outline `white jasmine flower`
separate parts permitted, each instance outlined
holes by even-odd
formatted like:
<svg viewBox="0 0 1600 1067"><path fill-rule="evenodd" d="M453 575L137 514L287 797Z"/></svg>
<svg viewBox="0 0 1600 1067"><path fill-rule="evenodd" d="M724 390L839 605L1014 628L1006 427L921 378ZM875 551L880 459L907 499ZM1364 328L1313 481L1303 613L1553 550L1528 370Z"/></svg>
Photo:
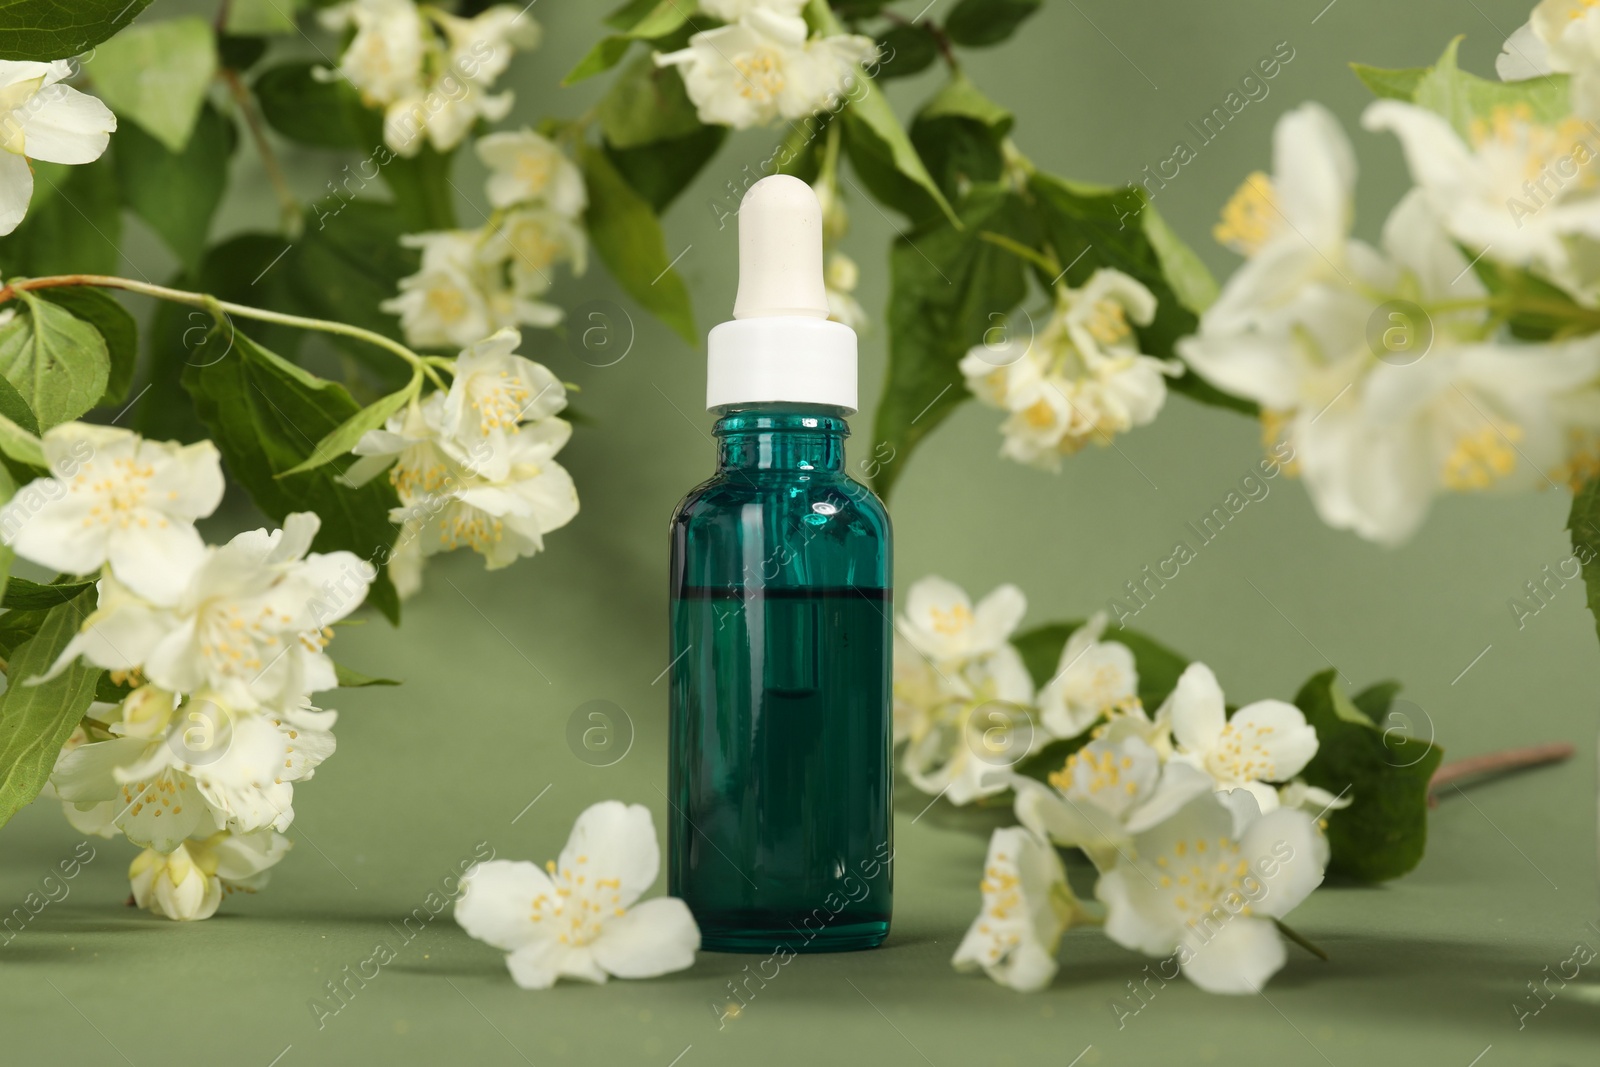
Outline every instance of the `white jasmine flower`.
<svg viewBox="0 0 1600 1067"><path fill-rule="evenodd" d="M344 77L360 91L367 105L384 110L384 138L389 147L404 157L415 156L425 140L443 153L456 147L480 118L496 122L510 112L512 93L490 94L487 90L507 66L514 50L538 45L539 27L519 9L501 4L467 20L430 6L420 8L410 0L353 0L322 13L324 23L335 30L354 25L356 31L334 72L324 72L324 78Z"/></svg>
<svg viewBox="0 0 1600 1067"><path fill-rule="evenodd" d="M1007 789L1000 773L1043 743L1042 731L1035 731L1030 708L1034 695L1032 679L1009 638L1027 609L1024 596L1014 585L999 586L975 606L962 588L934 575L915 582L907 593L905 612L897 619L895 704L899 730L908 741L902 765L913 785L927 793L942 795L957 805Z"/></svg>
<svg viewBox="0 0 1600 1067"><path fill-rule="evenodd" d="M1506 41L1496 62L1496 70L1503 80L1512 81L1545 76L1555 72L1573 74L1571 90L1574 110L1589 117L1598 117L1593 107L1600 99L1600 19L1595 14L1594 6L1584 0L1543 0L1533 9L1529 22L1518 28Z"/></svg>
<svg viewBox="0 0 1600 1067"><path fill-rule="evenodd" d="M956 806L1001 793L1010 787L1006 771L1044 745L1043 731L1036 729L1027 700L1032 688L1025 671L1013 672L1004 668L1005 660L995 660L968 674L968 681L992 667L1001 667L1003 673L978 681L974 693L966 698L948 702L932 709L920 735L908 742L901 765L911 784L926 794L943 797Z"/></svg>
<svg viewBox="0 0 1600 1067"><path fill-rule="evenodd" d="M1511 34L1503 44L1501 52L1496 58L1496 72L1503 81L1518 81L1547 75L1553 72L1552 59L1547 45L1537 34L1531 22L1524 24Z"/></svg>
<svg viewBox="0 0 1600 1067"><path fill-rule="evenodd" d="M98 159L107 148L110 133L118 127L114 114L99 100L61 83L74 72L71 65L62 59L54 62L0 61L0 149L0 226L0 235L12 233L23 220L32 197L34 181L29 159L62 164L84 164Z"/></svg>
<svg viewBox="0 0 1600 1067"><path fill-rule="evenodd" d="M219 454L209 441L186 446L145 440L130 431L75 422L52 427L41 438L46 466L54 474L28 483L0 512L0 537L22 558L57 571L89 575L106 563L119 581L155 603L172 603L204 555L205 545L192 523L216 509L224 490Z"/></svg>
<svg viewBox="0 0 1600 1067"><path fill-rule="evenodd" d="M1015 774L1007 782L1016 792L1015 813L1024 826L1058 845L1081 848L1100 871L1108 870L1133 849L1133 837L1167 819L1196 796L1213 791L1210 777L1179 761L1165 764L1156 750L1137 736L1116 740L1096 739L1071 755L1061 769L1049 775L1048 784Z"/></svg>
<svg viewBox="0 0 1600 1067"><path fill-rule="evenodd" d="M533 50L542 42L542 28L527 13L530 6L502 4L491 6L473 17L463 18L439 9L430 9L429 15L444 33L451 68L473 82L485 85L492 84L508 67L515 52Z"/></svg>
<svg viewBox="0 0 1600 1067"><path fill-rule="evenodd" d="M552 326L561 321L563 311L556 307L525 298L544 292L550 281L533 270L517 276L526 286L522 293L511 286L507 268L517 249L489 230L428 232L403 236L402 244L423 250L419 271L399 281L400 294L381 303L380 309L399 316L408 344L421 348L465 348L500 330L521 325ZM525 290L530 273L537 281L531 292Z"/></svg>
<svg viewBox="0 0 1600 1067"><path fill-rule="evenodd" d="M1248 257L1204 316L1213 331L1235 332L1257 327L1276 316L1309 285L1330 280L1345 281L1352 256L1360 263L1371 251L1348 237L1354 214L1355 157L1337 118L1319 104L1307 103L1284 114L1274 127L1272 176L1257 172L1248 176L1224 208L1213 234L1219 242Z"/></svg>
<svg viewBox="0 0 1600 1067"><path fill-rule="evenodd" d="M701 942L698 928L684 901L669 896L634 904L658 876L659 850L650 813L644 806L608 801L593 805L580 815L559 860L547 864L548 873L531 862L496 860L474 866L462 879L462 896L455 905L455 918L469 935L508 952L507 963L514 981L523 988L547 989L563 976L602 984L609 977L650 978L690 967Z"/></svg>
<svg viewBox="0 0 1600 1067"><path fill-rule="evenodd" d="M1137 701L1138 678L1133 653L1124 645L1114 641L1101 641L1108 622L1106 612L1099 612L1072 633L1063 648L1056 674L1038 693L1041 722L1055 737L1070 738L1080 735L1103 716L1132 707Z"/></svg>
<svg viewBox="0 0 1600 1067"><path fill-rule="evenodd" d="M908 591L905 611L896 622L898 630L914 648L937 663L957 662L998 652L1009 647L1009 639L1026 612L1026 597L1015 585L1007 584L998 587L980 601L975 608L968 594L954 583L936 576L927 576L914 583Z"/></svg>
<svg viewBox="0 0 1600 1067"><path fill-rule="evenodd" d="M1187 763L1210 776L1217 790L1244 789L1253 795L1262 811L1275 810L1279 799L1277 789L1265 783L1284 782L1298 775L1318 750L1318 737L1297 706L1278 700L1263 700L1244 706L1228 717L1222 692L1212 671L1202 663L1194 663L1187 667L1166 704L1178 750L1173 759Z"/></svg>
<svg viewBox="0 0 1600 1067"><path fill-rule="evenodd" d="M81 655L90 662L111 670L140 670L145 678L171 692L211 691L230 708L248 711L262 705L291 706L305 694L336 686L333 664L322 650L331 633L327 628L359 607L374 576L371 567L351 552L306 555L321 520L312 512L289 514L282 530L241 532L225 546L209 549L170 607L142 602L114 578L101 579L101 601L51 669L52 677Z"/></svg>
<svg viewBox="0 0 1600 1067"><path fill-rule="evenodd" d="M466 446L482 441L489 446L483 461L473 466L473 472L490 481L504 481L512 459L509 438L519 433L524 422L544 420L567 406L565 386L544 366L515 353L523 341L519 332L506 328L460 352L454 368L452 381L439 413L441 433Z"/></svg>
<svg viewBox="0 0 1600 1067"><path fill-rule="evenodd" d="M416 4L410 0L354 0L323 10L319 18L328 29L340 31L353 26L355 31L339 62L337 72L359 91L368 106L385 106L410 95L422 81L428 29Z"/></svg>
<svg viewBox="0 0 1600 1067"><path fill-rule="evenodd" d="M1135 737L1156 751L1165 764L1175 752L1170 725L1169 700L1153 716L1138 702L1120 707L1110 713L1106 722L1094 729L1093 736L1098 739L1116 742Z"/></svg>
<svg viewBox="0 0 1600 1067"><path fill-rule="evenodd" d="M952 963L960 971L982 969L996 982L1025 993L1047 988L1059 968L1055 956L1062 934L1085 913L1069 887L1060 859L1049 844L1021 826L996 830L992 836L980 885L984 905L953 956Z"/></svg>
<svg viewBox="0 0 1600 1067"><path fill-rule="evenodd" d="M399 316L408 344L418 348L463 347L484 338L499 326L492 316L487 288L490 282L480 262L480 235L475 231L440 231L403 236L401 244L422 250L420 271L399 281L400 294L383 302L380 309Z"/></svg>
<svg viewBox="0 0 1600 1067"><path fill-rule="evenodd" d="M1215 320L1216 307L1249 303L1235 287L1254 284L1242 269L1227 284L1217 304L1202 316L1199 335L1179 341L1178 351L1189 364L1220 388L1260 403L1269 436L1290 453L1324 522L1376 541L1397 544L1419 527L1437 491L1539 486L1587 460L1600 426L1600 343L1591 338L1539 345L1486 341L1485 291L1454 242L1440 229L1420 191L1413 191L1397 206L1384 227L1384 258L1371 250L1345 257L1345 279L1314 279L1253 318L1233 313ZM1378 342L1370 335L1374 318L1393 324Z"/></svg>
<svg viewBox="0 0 1600 1067"><path fill-rule="evenodd" d="M587 204L586 189L581 172L553 141L527 128L491 134L477 140L475 149L480 159L491 171L486 184L488 199L493 207L504 209L522 204L539 203L568 218L575 218L582 214Z"/></svg>
<svg viewBox="0 0 1600 1067"><path fill-rule="evenodd" d="M402 529L389 567L408 590L418 588L424 558L466 545L483 555L492 570L543 550L543 535L568 523L580 506L570 474L553 458L570 438L571 425L553 415L566 406L565 388L545 367L515 354L522 340L514 330L504 330L464 350L457 359L449 391L433 394L391 417L383 429L366 432L353 451L362 458L345 473L346 484L360 485L388 467L402 504L389 517Z"/></svg>
<svg viewBox="0 0 1600 1067"><path fill-rule="evenodd" d="M1582 286L1580 251L1572 247L1573 236L1600 237L1600 179L1593 165L1600 154L1600 127L1573 116L1552 127L1535 122L1527 105L1496 108L1489 120L1475 120L1469 146L1441 115L1394 99L1371 104L1362 118L1367 129L1393 131L1399 138L1413 176L1425 194L1430 208L1450 235L1474 249L1493 249L1496 260L1536 268L1560 284L1576 289Z"/></svg>
<svg viewBox="0 0 1600 1067"><path fill-rule="evenodd" d="M504 469L503 478L475 477L448 495L391 511L391 519L398 523L418 522L420 550L425 556L466 546L484 556L488 569L496 569L543 550L543 535L568 524L580 507L572 476L553 458L571 436L571 425L553 416L524 427L498 450L488 469Z"/></svg>
<svg viewBox="0 0 1600 1067"><path fill-rule="evenodd" d="M147 849L130 864L129 876L136 905L151 912L180 922L210 918L218 908L224 893L238 890L253 892L266 882L268 869L283 857L291 843L273 830L240 836L225 831L179 844L170 854Z"/></svg>
<svg viewBox="0 0 1600 1067"><path fill-rule="evenodd" d="M222 894L221 883L212 872L207 872L196 863L183 843L168 853L147 849L134 859L128 871L135 903L141 908L177 921L201 920L211 917L219 907Z"/></svg>
<svg viewBox="0 0 1600 1067"><path fill-rule="evenodd" d="M140 845L169 853L188 837L207 835L223 827L245 833L266 828L285 830L293 820L293 782L311 778L317 766L333 753L335 744L331 730L337 714L303 706L264 714L233 711L204 695L188 699L170 718L167 729L150 737L125 732L125 723L113 722L114 739L76 745L59 754L51 780L58 797L66 803L68 819L83 832L107 834L115 828Z"/></svg>
<svg viewBox="0 0 1600 1067"><path fill-rule="evenodd" d="M383 471L391 469L390 478L403 504L411 504L458 485L467 476L460 451L445 441L441 425L445 394L437 391L420 400L414 399L402 410L389 417L383 428L367 431L351 451L360 458L345 471L340 480L349 487L358 488ZM482 451L472 458L487 459L487 451Z"/></svg>
<svg viewBox="0 0 1600 1067"><path fill-rule="evenodd" d="M685 87L703 123L742 129L770 123L780 117L793 120L808 117L846 93L860 75L859 67L876 56L876 45L870 38L858 35L838 35L808 41L806 24L799 16L782 14L765 5L754 6L735 24L693 34L684 50L655 56L656 64L681 66Z"/></svg>
<svg viewBox="0 0 1600 1067"><path fill-rule="evenodd" d="M535 320L532 325L552 325L563 317L561 309L532 300L548 291L553 284L553 267L560 262L571 262L573 275L583 275L587 264L587 238L581 226L570 218L547 208L520 208L508 212L485 232L481 255L483 262L493 270L509 270L511 294L524 303L519 307L519 321Z"/></svg>
<svg viewBox="0 0 1600 1067"><path fill-rule="evenodd" d="M1155 957L1176 954L1183 973L1200 988L1213 993L1256 993L1286 962L1286 951L1272 920L1284 917L1323 881L1325 850L1308 815L1284 807L1262 816L1248 797L1231 808L1213 793L1194 798L1174 816L1133 837L1133 858L1100 875L1095 894L1107 907L1105 931L1114 942Z"/></svg>
<svg viewBox="0 0 1600 1067"><path fill-rule="evenodd" d="M1106 268L1097 271L1081 290L1059 285L1053 314L1036 336L1008 338L1003 344L974 346L959 364L970 391L984 403L1011 413L1000 429L1005 438L1001 455L1049 470L1059 470L1061 456L1072 454L1091 441L1108 442L1113 435L1153 421L1166 398L1165 376L1177 372L1176 366L1141 353L1131 324L1148 325L1155 312L1155 298L1143 285L1121 272Z"/></svg>

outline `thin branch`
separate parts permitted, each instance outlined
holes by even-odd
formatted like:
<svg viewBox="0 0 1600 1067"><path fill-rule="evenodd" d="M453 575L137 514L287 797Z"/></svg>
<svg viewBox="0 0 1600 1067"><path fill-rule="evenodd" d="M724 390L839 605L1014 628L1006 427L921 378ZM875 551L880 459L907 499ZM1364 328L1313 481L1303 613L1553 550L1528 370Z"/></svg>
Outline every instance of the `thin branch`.
<svg viewBox="0 0 1600 1067"><path fill-rule="evenodd" d="M88 274L70 274L17 280L0 288L0 304L10 301L21 293L53 288L74 287L90 287L120 289L206 310L219 320L223 314L315 331L351 337L383 348L399 356L412 366L421 369L441 389L444 384L424 358L406 346L382 334L346 323L281 313L220 300L208 294L196 293L115 276Z"/></svg>
<svg viewBox="0 0 1600 1067"><path fill-rule="evenodd" d="M1437 769L1430 781L1430 805L1437 804L1437 798L1432 793L1458 781L1483 775L1500 774L1564 761L1574 756L1575 748L1571 743L1553 742L1544 744L1522 747L1460 759L1444 764Z"/></svg>
<svg viewBox="0 0 1600 1067"><path fill-rule="evenodd" d="M1314 956L1326 963L1331 958L1327 952L1279 919L1273 918L1274 924L1282 935Z"/></svg>
<svg viewBox="0 0 1600 1067"><path fill-rule="evenodd" d="M302 208L290 187L287 177L267 136L252 95L237 71L224 67L218 75L227 86L238 107L257 150L265 171L279 199L284 232L293 240L298 238L303 228Z"/></svg>
<svg viewBox="0 0 1600 1067"><path fill-rule="evenodd" d="M1001 248L1053 275L1060 275L1061 266L1053 251L1047 254L1027 246L1005 235L990 231L980 231L977 236L982 240Z"/></svg>

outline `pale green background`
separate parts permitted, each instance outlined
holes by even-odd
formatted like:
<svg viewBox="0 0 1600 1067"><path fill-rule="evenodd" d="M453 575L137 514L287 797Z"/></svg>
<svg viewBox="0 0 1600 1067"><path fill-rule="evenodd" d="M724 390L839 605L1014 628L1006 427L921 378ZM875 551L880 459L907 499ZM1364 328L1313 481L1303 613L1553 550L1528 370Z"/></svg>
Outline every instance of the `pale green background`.
<svg viewBox="0 0 1600 1067"><path fill-rule="evenodd" d="M340 752L297 796L296 849L260 897L230 899L215 921L180 927L122 906L131 846L108 841L62 901L0 952L5 1062L152 1063L191 1057L244 1065L384 1062L518 1064L1133 1064L1536 1065L1592 1063L1600 1028L1598 962L1518 1032L1511 1005L1581 941L1597 947L1594 751L1597 643L1580 587L1571 584L1519 632L1507 603L1527 580L1566 557L1564 494L1444 499L1408 547L1385 551L1321 526L1299 485L1280 479L1162 592L1137 625L1215 667L1234 701L1286 696L1330 661L1355 685L1397 676L1452 756L1553 738L1579 744L1575 762L1447 799L1432 818L1429 854L1414 876L1386 888L1327 888L1294 913L1294 923L1333 953L1328 965L1294 953L1263 999L1219 999L1175 982L1120 1031L1110 1005L1147 962L1087 930L1066 938L1062 972L1049 992L1027 997L949 970L948 959L976 907L983 838L902 795L895 932L877 953L796 959L721 1033L710 1008L749 959L715 954L664 980L519 992L494 953L441 917L319 1032L307 1003L340 968L363 960L481 840L516 859L554 856L579 810L606 797L664 808L665 662L666 522L675 501L711 468L702 356L636 310L637 344L617 367L590 369L549 338L533 337L527 351L583 386L581 405L592 417L563 456L579 483L584 511L538 558L490 576L468 555L435 566L399 632L379 621L341 634L334 650L356 668L406 679L404 688L338 693ZM1218 206L1247 171L1267 165L1272 119L1306 98L1326 101L1352 129L1368 96L1343 64L1422 65L1464 31L1463 62L1482 73L1526 9L1518 0L1225 2L1052 0L1011 46L965 56L974 79L1018 113L1017 144L1046 170L1118 184L1156 160L1262 56L1287 39L1297 54L1271 86L1156 202L1220 273L1233 265L1206 237ZM1155 425L1078 457L1057 478L997 460L996 414L966 406L911 460L894 503L900 585L936 571L980 593L1009 580L1028 591L1030 623L1083 614L1102 603L1222 497L1258 458L1258 427L1176 397ZM734 230L717 231L706 202L767 154L770 133L736 135L672 212L665 227L705 329L732 303ZM594 38L603 4L543 0L546 46L514 68L519 119L579 113L595 88L557 91L557 80ZM78 841L51 803L25 810L0 837L0 906L13 908ZM568 715L596 697L620 703L638 728L632 753L607 770L580 764L564 741ZM1370 238L1404 184L1394 145L1356 130L1363 175L1358 227ZM847 248L863 265L862 302L876 316L884 305L890 220L858 197ZM274 204L254 180L227 205L228 228L271 225ZM863 407L875 405L884 368L883 334L863 337ZM557 291L562 304L622 296L600 269ZM289 161L307 195L329 177L331 156L308 154ZM934 73L892 84L890 98L907 110L937 85ZM136 232L138 268L158 278L170 265ZM476 198L478 173L466 164L457 185Z"/></svg>

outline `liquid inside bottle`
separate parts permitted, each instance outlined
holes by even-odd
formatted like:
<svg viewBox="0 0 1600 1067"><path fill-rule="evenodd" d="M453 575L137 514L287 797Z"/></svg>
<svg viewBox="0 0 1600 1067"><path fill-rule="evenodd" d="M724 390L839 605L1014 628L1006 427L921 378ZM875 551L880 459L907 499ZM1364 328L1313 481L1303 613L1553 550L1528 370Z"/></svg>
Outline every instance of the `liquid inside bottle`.
<svg viewBox="0 0 1600 1067"><path fill-rule="evenodd" d="M866 949L881 943L889 929L892 889L890 673L892 605L888 517L875 496L843 474L844 419L838 410L775 404L730 412L717 423L722 458L718 473L681 503L672 525L672 649L669 890L694 911L707 950L770 953Z"/></svg>

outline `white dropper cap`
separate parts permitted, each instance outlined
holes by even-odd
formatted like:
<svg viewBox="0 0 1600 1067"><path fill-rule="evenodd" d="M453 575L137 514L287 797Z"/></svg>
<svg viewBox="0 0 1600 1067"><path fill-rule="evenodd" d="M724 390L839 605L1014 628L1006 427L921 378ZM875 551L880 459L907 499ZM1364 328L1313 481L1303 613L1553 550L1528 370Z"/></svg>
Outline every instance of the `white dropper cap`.
<svg viewBox="0 0 1600 1067"><path fill-rule="evenodd" d="M810 185L789 175L773 175L756 182L743 197L739 213L740 279L732 319L713 328L708 338L707 408L770 402L808 403L857 410L857 340L853 329L829 319L823 267L821 206Z"/></svg>

